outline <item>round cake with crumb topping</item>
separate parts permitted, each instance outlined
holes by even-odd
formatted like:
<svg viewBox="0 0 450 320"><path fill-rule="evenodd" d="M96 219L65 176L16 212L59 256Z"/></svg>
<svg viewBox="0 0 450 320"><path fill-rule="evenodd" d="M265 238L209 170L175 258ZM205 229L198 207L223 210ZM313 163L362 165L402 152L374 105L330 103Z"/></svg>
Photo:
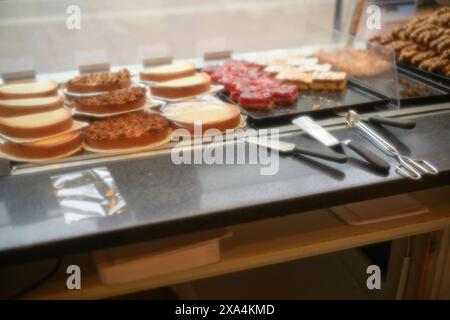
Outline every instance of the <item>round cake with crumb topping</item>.
<svg viewBox="0 0 450 320"><path fill-rule="evenodd" d="M107 93L89 97L76 98L71 101L71 106L78 111L95 114L104 114L127 111L137 109L143 107L146 102L146 89L142 87L133 87L129 88L116 90Z"/></svg>
<svg viewBox="0 0 450 320"><path fill-rule="evenodd" d="M82 76L78 76L70 80L66 83L66 87L68 91L76 93L84 93L105 92L129 87L131 84L131 74L127 69L123 69L117 72L106 72L94 73L87 75Z"/></svg>
<svg viewBox="0 0 450 320"><path fill-rule="evenodd" d="M122 149L140 147L163 141L170 133L169 122L159 115L142 112L133 112L122 115L113 117L103 120L93 122L86 130L84 135L85 141L90 147L102 149Z"/></svg>

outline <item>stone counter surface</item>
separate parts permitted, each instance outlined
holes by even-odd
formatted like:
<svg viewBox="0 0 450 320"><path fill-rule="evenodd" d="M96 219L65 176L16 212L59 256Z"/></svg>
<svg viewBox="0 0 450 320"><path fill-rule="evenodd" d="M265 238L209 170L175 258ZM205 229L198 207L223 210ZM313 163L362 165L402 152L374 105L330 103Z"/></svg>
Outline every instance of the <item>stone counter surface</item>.
<svg viewBox="0 0 450 320"><path fill-rule="evenodd" d="M391 169L390 175L382 175L372 171L355 153L347 152L352 158L347 164L338 164L301 157L280 157L279 170L276 175L260 175L261 165L174 165L169 154L147 158L58 170L50 172L11 176L0 178L0 263L9 263L62 255L159 238L273 217L363 200L441 186L450 183L450 112L419 117L415 130L383 129L385 135L395 138L395 144L415 157L429 160L441 170L438 176L427 176L420 181L411 181L400 176ZM113 180L126 205L118 213L109 216L95 215L91 218L75 221L68 210L58 199L51 177L99 167L103 167ZM323 148L319 143L299 133L282 139L307 146ZM339 129L333 132L342 139L348 137L364 143L358 133L350 129ZM397 161L384 156L394 168Z"/></svg>

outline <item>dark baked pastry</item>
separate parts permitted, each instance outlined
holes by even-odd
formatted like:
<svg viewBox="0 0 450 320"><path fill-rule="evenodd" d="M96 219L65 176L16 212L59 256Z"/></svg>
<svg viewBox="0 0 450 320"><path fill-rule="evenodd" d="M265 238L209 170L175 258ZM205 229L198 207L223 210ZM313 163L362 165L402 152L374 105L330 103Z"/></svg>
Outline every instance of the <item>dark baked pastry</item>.
<svg viewBox="0 0 450 320"><path fill-rule="evenodd" d="M146 102L146 89L142 87L130 87L132 88L121 89L98 95L92 97L74 98L71 102L72 107L78 111L96 114L104 114L124 111L136 109L144 106Z"/></svg>
<svg viewBox="0 0 450 320"><path fill-rule="evenodd" d="M430 51L420 52L415 55L411 58L411 62L412 64L417 66L421 64L420 63L435 56L435 52L431 50Z"/></svg>
<svg viewBox="0 0 450 320"><path fill-rule="evenodd" d="M444 52L445 50L450 49L450 37L446 37L448 38L442 42L441 43L437 45L437 51L440 53Z"/></svg>
<svg viewBox="0 0 450 320"><path fill-rule="evenodd" d="M434 40L429 43L429 47L433 49L437 49L438 45L440 45L440 44L448 39L448 36L444 34L438 38Z"/></svg>
<svg viewBox="0 0 450 320"><path fill-rule="evenodd" d="M420 63L418 67L421 69L429 70L432 65L440 60L440 58L438 57L433 57L435 58L427 59L425 60Z"/></svg>
<svg viewBox="0 0 450 320"><path fill-rule="evenodd" d="M444 59L450 59L450 49L445 49L447 50L443 51L440 57Z"/></svg>
<svg viewBox="0 0 450 320"><path fill-rule="evenodd" d="M399 61L404 63L408 63L411 61L412 57L416 55L419 52L415 49L411 49L409 50L401 50L403 51L399 54L398 59Z"/></svg>
<svg viewBox="0 0 450 320"><path fill-rule="evenodd" d="M450 63L450 60L442 59L443 58L438 58L437 60L432 63L428 69L429 71L437 73L444 73L445 71L446 66Z"/></svg>
<svg viewBox="0 0 450 320"><path fill-rule="evenodd" d="M398 61L406 63L410 63L426 70L443 74L448 75L448 69L447 64L450 57L450 7L444 7L434 12L433 14L413 19L406 24L385 35L372 38L371 40L385 46L392 47L395 51ZM408 45L404 44L408 41Z"/></svg>
<svg viewBox="0 0 450 320"><path fill-rule="evenodd" d="M117 72L109 72L95 73L83 76L79 76L72 79L66 83L66 87L68 91L78 93L82 93L103 92L126 88L131 85L131 77L130 73L127 69L123 69Z"/></svg>
<svg viewBox="0 0 450 320"><path fill-rule="evenodd" d="M139 147L144 146L164 140L168 135L170 131L168 121L159 115L142 112L134 112L123 115L117 116L107 119L94 122L86 129L84 137L87 144L92 147L102 149L117 149Z"/></svg>

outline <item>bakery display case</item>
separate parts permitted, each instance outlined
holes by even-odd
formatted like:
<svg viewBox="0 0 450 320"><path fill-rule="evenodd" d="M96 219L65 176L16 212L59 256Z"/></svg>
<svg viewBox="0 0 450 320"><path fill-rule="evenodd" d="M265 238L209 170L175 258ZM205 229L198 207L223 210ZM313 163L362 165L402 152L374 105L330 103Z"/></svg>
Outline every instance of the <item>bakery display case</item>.
<svg viewBox="0 0 450 320"><path fill-rule="evenodd" d="M306 21L293 21L300 32L285 37L280 30L264 37L264 41L250 34L240 35L240 44L233 44L233 40L226 33L197 39L184 43L182 54L171 49L181 46L171 38L164 42L150 42L113 51L106 50L101 46L108 45L107 38L94 44L89 50L77 48L68 56L62 56L60 60L66 61L59 71L47 66L42 69L55 72L39 72L27 70L26 63L2 73L5 84L0 89L0 111L3 115L1 133L4 142L0 147L1 156L11 162L12 172L46 170L57 164L64 167L81 164L87 161L115 161L125 154L129 157L149 156L154 150L170 150L182 137L173 138L172 132L177 129L192 131L194 121L202 122L205 128L224 132L228 130L288 124L293 117L303 115L330 117L350 109L363 110L391 109L400 108L397 70L394 50L344 33L323 25L319 26ZM32 122L30 133L23 137L18 130ZM36 82L23 84L32 74ZM77 70L69 70L72 65L77 65ZM116 21L106 20L106 26ZM113 57L123 63L113 63ZM66 119L69 112L73 119ZM39 64L37 58L30 59Z"/></svg>
<svg viewBox="0 0 450 320"><path fill-rule="evenodd" d="M445 240L450 223L447 194L450 174L450 131L449 40L449 7L431 1L261 0L185 0L5 1L0 2L0 153L0 263L81 253L89 256L89 281L83 294L101 298L172 285L318 255L339 252L386 241L400 241L383 253L394 264L383 281L392 286L382 295L411 297L416 276L400 275L411 257L403 237L420 237L426 232L444 231L438 258L425 256L421 278L436 281L442 273L449 242ZM438 200L427 194L425 201L406 195L442 187ZM61 292L59 283L50 287L48 296L77 296L77 291ZM427 240L425 251L433 251L434 238ZM422 274L436 268L436 276Z"/></svg>

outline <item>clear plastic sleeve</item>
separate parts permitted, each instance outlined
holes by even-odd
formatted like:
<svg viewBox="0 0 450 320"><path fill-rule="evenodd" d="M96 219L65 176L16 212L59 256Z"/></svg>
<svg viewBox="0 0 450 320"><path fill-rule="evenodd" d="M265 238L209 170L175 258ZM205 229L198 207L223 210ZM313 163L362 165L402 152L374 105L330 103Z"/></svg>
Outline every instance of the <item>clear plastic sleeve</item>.
<svg viewBox="0 0 450 320"><path fill-rule="evenodd" d="M67 223L73 223L84 219L110 216L126 212L126 203L118 189L109 171L105 166L92 169L63 174L51 177L52 184L55 190L55 195L64 213L64 216Z"/></svg>

